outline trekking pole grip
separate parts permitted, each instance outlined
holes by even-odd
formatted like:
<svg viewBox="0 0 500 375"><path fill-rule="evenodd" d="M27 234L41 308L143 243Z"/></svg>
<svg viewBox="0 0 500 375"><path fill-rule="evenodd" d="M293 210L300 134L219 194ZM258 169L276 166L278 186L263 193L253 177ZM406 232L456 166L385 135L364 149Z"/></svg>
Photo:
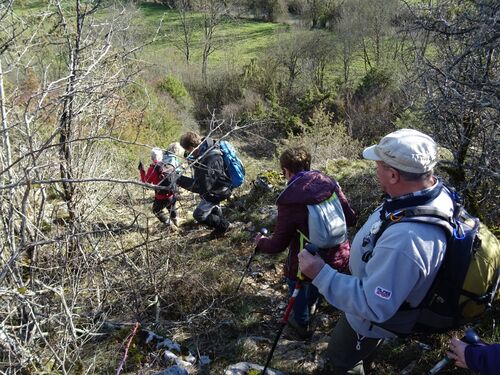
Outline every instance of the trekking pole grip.
<svg viewBox="0 0 500 375"><path fill-rule="evenodd" d="M310 243L306 243L304 247L304 249L308 251L311 255L315 255L318 254L319 250L318 246L317 246L314 244Z"/></svg>
<svg viewBox="0 0 500 375"><path fill-rule="evenodd" d="M307 242L304 246L304 248L303 249L307 251L313 256L319 253L319 248L314 244ZM301 271L300 268L298 268L297 273L297 278L302 281L306 280L305 279L305 277L303 276Z"/></svg>
<svg viewBox="0 0 500 375"><path fill-rule="evenodd" d="M468 344L473 345L480 343L481 340L473 328L468 328L465 333L465 334L460 340ZM452 362L452 359L446 356L441 360L430 370L423 375L434 375L438 373L445 368L448 364Z"/></svg>

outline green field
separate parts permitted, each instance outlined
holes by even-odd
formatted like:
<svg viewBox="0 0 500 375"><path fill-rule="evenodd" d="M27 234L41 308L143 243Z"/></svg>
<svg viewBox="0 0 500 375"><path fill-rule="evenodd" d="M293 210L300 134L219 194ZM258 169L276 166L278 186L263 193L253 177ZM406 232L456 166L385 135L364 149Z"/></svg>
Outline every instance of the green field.
<svg viewBox="0 0 500 375"><path fill-rule="evenodd" d="M276 23L255 21L248 19L238 19L225 17L215 30L214 39L215 50L209 57L210 63L220 63L228 61L235 62L239 65L247 63L254 58L272 42L275 34L288 29L287 25ZM134 20L134 25L144 40L153 36L159 27L161 37L143 50L146 61L148 56L164 54L166 60L182 61L184 58L182 54L174 45L182 38L181 24L179 14L175 11L158 4L143 3L139 7L141 17ZM203 44L202 13L189 13L188 22L193 28L192 39L192 63L200 63Z"/></svg>

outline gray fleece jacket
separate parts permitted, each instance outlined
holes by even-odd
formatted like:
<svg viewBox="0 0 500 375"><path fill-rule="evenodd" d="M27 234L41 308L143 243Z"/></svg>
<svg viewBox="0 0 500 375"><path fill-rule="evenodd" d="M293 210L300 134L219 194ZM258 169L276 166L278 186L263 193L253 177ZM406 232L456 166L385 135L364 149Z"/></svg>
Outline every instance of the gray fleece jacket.
<svg viewBox="0 0 500 375"><path fill-rule="evenodd" d="M352 242L349 264L352 275L341 274L326 264L312 282L331 304L346 313L346 317L353 329L363 336L374 338L384 338L395 337L393 333L374 324L390 321L390 329L401 333L410 332L417 318L417 310L397 311L404 302L409 302L411 306L416 307L425 296L435 277L444 255L446 244L446 233L440 226L424 223L404 222L388 227L380 237L374 247L367 243L371 231L376 231L380 221L381 206L369 217ZM453 202L444 188L443 190L429 205L451 216L453 211ZM369 250L373 250L372 257L367 263L362 260L362 255ZM426 191L436 188L437 184Z"/></svg>

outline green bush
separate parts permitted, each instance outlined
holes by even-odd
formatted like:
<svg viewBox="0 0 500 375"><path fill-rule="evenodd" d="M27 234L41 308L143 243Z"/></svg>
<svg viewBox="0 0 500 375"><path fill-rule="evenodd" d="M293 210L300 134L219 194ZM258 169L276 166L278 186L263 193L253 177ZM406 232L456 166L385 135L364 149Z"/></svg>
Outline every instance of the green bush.
<svg viewBox="0 0 500 375"><path fill-rule="evenodd" d="M343 123L334 123L333 114L324 109L321 105L313 111L311 117L308 118L300 133L296 135L291 135L284 145L278 149L278 153L282 152L284 148L302 146L307 147L313 158L313 167L321 169L325 168L329 160L336 159L349 158L354 159L358 157L361 152L361 147L358 141L351 138L348 133L346 127Z"/></svg>
<svg viewBox="0 0 500 375"><path fill-rule="evenodd" d="M360 84L357 88L355 92L355 97L361 100L370 98L374 95L376 95L388 89L390 89L393 83L392 73L388 69L375 68L371 68L368 72L362 79Z"/></svg>
<svg viewBox="0 0 500 375"><path fill-rule="evenodd" d="M165 79L158 83L157 88L162 91L166 92L179 104L185 104L190 98L189 94L181 80L169 74Z"/></svg>

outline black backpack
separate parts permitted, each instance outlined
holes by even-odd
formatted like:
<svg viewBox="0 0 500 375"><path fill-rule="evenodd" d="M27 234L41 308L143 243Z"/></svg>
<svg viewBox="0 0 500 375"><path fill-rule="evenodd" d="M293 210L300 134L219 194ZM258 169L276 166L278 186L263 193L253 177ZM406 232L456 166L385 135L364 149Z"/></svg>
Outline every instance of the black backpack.
<svg viewBox="0 0 500 375"><path fill-rule="evenodd" d="M174 191L176 188L176 183L178 176L173 165L168 164L163 161L158 161L154 168L156 174L157 172L160 182L157 184L168 189L158 189L159 192L166 193L170 191Z"/></svg>
<svg viewBox="0 0 500 375"><path fill-rule="evenodd" d="M411 332L443 333L479 319L484 312L490 307L496 297L500 280L500 247L498 239L475 217L466 212L462 204L462 200L452 188L444 187L450 195L454 203L454 213L452 219L430 207L423 206L409 207L402 210L396 217L392 216L383 222L374 239L374 244L389 226L402 222L416 222L432 224L441 226L447 232L447 243L446 250L442 264L432 285L421 303L416 307L411 307L405 302L399 310L419 309L419 317ZM384 327L384 322L376 325Z"/></svg>

